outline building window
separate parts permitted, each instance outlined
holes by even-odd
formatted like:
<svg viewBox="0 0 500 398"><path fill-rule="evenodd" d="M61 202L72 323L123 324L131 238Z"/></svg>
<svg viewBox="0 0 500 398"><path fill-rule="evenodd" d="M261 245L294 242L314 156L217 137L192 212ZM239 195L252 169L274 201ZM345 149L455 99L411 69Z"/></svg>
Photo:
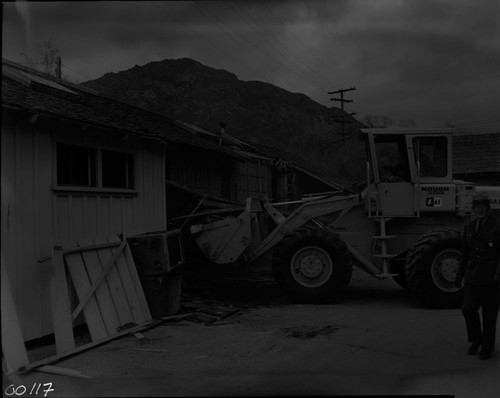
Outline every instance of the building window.
<svg viewBox="0 0 500 398"><path fill-rule="evenodd" d="M87 187L97 187L96 170L96 150L91 148L58 143L57 146L57 181L58 185L84 186Z"/></svg>
<svg viewBox="0 0 500 398"><path fill-rule="evenodd" d="M133 154L122 152L58 143L57 146L57 186L66 186L117 189L134 189L134 158Z"/></svg>
<svg viewBox="0 0 500 398"><path fill-rule="evenodd" d="M102 186L105 188L118 188L133 189L133 155L131 154L106 150L102 150Z"/></svg>

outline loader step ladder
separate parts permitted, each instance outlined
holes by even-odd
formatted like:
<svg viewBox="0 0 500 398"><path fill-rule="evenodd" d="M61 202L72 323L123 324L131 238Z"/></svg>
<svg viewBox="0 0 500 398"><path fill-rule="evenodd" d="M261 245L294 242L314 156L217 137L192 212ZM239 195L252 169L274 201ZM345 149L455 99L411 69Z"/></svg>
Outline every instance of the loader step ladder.
<svg viewBox="0 0 500 398"><path fill-rule="evenodd" d="M385 277L394 276L398 275L390 272L390 260L398 256L395 254L388 254L387 241L396 237L396 235L386 235L386 222L390 220L390 218L384 217L375 217L380 224L380 234L372 237L373 240L380 241L381 253L379 254L373 254L373 257L378 258L382 260L382 273L379 275Z"/></svg>

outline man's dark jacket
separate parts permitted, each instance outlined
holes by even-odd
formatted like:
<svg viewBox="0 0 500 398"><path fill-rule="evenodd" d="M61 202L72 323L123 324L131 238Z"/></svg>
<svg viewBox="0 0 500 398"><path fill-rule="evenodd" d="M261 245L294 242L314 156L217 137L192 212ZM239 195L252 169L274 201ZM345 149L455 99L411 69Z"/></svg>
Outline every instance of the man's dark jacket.
<svg viewBox="0 0 500 398"><path fill-rule="evenodd" d="M461 259L457 274L464 277L466 283L477 285L490 285L495 284L495 275L500 276L500 227L499 223L492 215L488 215L476 233L476 225L477 219L474 218L467 222L463 231L461 249Z"/></svg>

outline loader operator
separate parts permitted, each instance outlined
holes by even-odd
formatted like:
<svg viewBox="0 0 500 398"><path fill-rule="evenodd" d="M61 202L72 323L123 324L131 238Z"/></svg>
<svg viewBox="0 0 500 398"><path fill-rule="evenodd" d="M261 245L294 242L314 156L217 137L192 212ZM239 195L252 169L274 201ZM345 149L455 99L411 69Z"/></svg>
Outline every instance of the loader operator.
<svg viewBox="0 0 500 398"><path fill-rule="evenodd" d="M465 224L462 237L461 260L457 272L455 283L458 288L464 280L464 297L462 307L462 311L465 321L468 339L471 344L467 351L469 355L476 355L481 347L479 358L483 360L491 358L495 345L496 325L499 307L500 265L500 223L490 213L489 199L484 193L478 193L473 198L472 206L474 217ZM482 310L482 329L479 311L480 306Z"/></svg>

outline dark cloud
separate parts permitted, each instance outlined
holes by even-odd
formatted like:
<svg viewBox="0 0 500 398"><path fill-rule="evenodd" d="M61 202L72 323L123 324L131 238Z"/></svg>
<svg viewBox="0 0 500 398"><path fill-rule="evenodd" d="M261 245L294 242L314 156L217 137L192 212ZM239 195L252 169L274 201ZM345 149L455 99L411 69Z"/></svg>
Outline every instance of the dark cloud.
<svg viewBox="0 0 500 398"><path fill-rule="evenodd" d="M328 92L344 87L357 86L357 91L351 93L355 102L349 105L349 111L356 111L361 118L365 113L389 115L394 118L414 118L420 125L439 122L482 120L496 113L495 105L500 101L500 22L500 2L495 0L439 0L405 1L383 0L283 0L277 1L212 1L196 2L174 1L139 2L42 2L4 3L3 40L3 55L15 61L24 62L21 52L35 58L39 44L52 38L55 46L61 50L66 71L75 80L82 81L97 78L107 72L115 72L153 61L189 57L214 68L225 69L235 74L242 80L262 80L295 92L302 92L319 102L331 107Z"/></svg>
<svg viewBox="0 0 500 398"><path fill-rule="evenodd" d="M499 18L500 12L500 3L496 0L471 1L461 0L451 2L448 0L433 0L432 2L428 1L408 1L404 3L406 7L405 12L408 18L424 21L433 22L445 29L450 26L455 30L472 37L490 37L500 32Z"/></svg>
<svg viewBox="0 0 500 398"><path fill-rule="evenodd" d="M349 42L353 46L362 41L364 51L356 56L357 62L354 66L369 72L369 70L390 70L392 78L406 84L412 84L417 85L425 83L431 85L438 85L449 84L460 79L471 77L470 73L480 68L482 73L491 76L498 65L498 59L499 51L477 43L469 38L456 35L451 36L437 33L380 29L371 31L367 29L350 35Z"/></svg>

